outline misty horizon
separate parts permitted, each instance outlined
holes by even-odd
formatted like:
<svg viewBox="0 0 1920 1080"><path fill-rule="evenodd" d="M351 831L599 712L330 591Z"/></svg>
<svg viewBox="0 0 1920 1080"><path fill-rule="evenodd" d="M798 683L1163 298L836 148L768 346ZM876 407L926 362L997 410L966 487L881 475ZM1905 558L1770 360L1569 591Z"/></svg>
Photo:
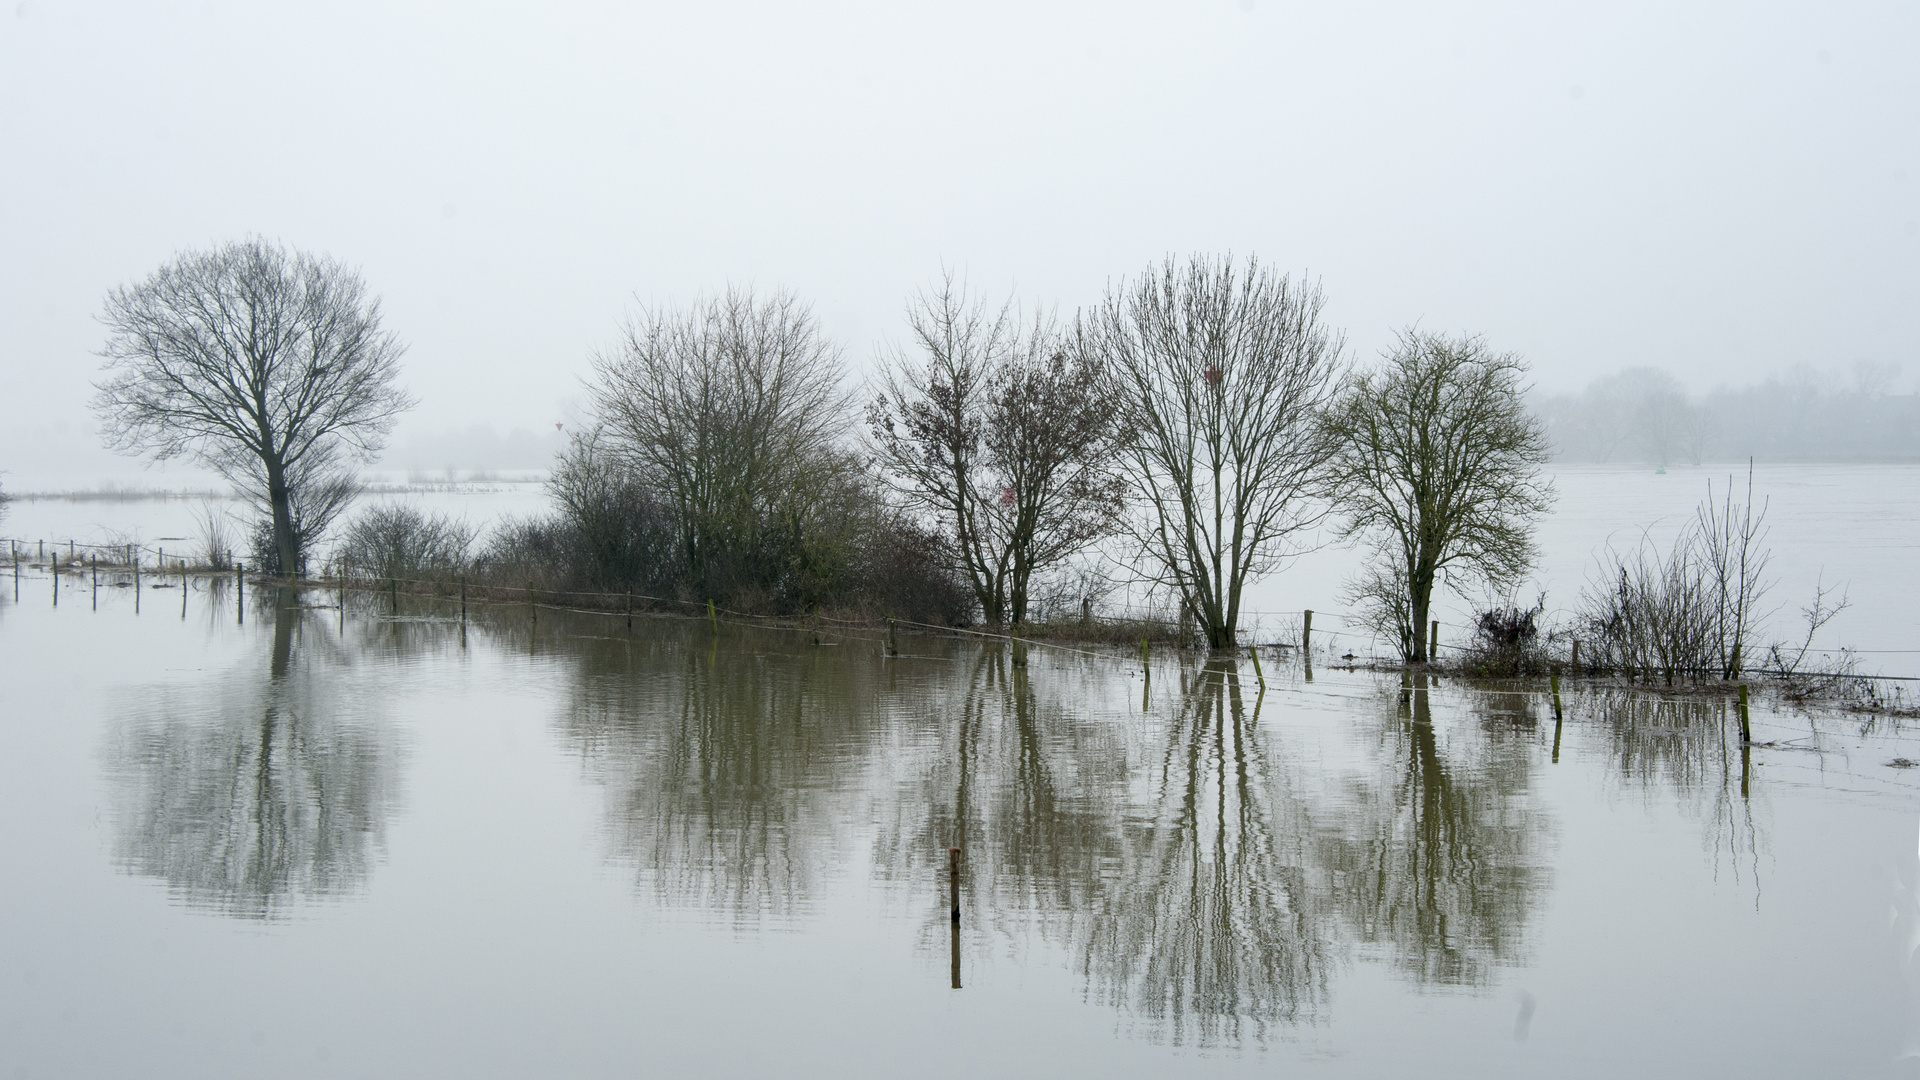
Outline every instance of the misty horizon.
<svg viewBox="0 0 1920 1080"><path fill-rule="evenodd" d="M85 403L100 372L103 297L179 252L257 234L358 267L403 343L402 379L420 404L395 431L394 450L476 426L538 434L578 413L582 375L638 305L683 305L733 284L789 289L811 305L856 378L902 330L906 298L951 266L982 292L1075 313L1164 256L1232 252L1320 280L1353 359L1370 363L1404 326L1477 334L1528 359L1541 395L1578 393L1597 376L1631 366L1664 368L1696 396L1808 365L1842 371L1862 362L1900 367L1899 393L1915 390L1920 263L1919 73L1907 56L1920 13L1889 3L1794 9L1633 7L1535 12L1286 6L1245 0L1180 7L924 10L758 6L525 12L61 5L25 0L0 17L4 269L0 467L19 476L110 467Z"/></svg>

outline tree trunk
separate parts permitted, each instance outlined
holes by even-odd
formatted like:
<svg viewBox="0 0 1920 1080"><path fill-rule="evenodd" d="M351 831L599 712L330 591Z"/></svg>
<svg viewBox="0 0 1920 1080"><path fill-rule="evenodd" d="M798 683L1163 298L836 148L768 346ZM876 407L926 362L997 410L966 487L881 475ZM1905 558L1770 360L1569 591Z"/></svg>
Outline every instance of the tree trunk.
<svg viewBox="0 0 1920 1080"><path fill-rule="evenodd" d="M1429 662L1426 629L1428 622L1436 573L1422 561L1412 568L1409 577L1409 613L1411 625L1403 629L1409 636L1405 644L1410 646L1404 653L1409 663L1423 664Z"/></svg>
<svg viewBox="0 0 1920 1080"><path fill-rule="evenodd" d="M267 466L268 492L272 522L272 543L279 563L278 576L290 578L297 574L299 551L291 517L290 495L285 477L284 466L277 462L269 462Z"/></svg>

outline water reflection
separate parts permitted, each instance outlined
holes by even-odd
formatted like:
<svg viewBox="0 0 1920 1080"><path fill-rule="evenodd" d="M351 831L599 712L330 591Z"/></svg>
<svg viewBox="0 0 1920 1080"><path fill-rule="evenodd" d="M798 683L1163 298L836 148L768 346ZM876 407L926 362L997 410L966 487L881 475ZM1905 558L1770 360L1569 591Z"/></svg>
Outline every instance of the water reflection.
<svg viewBox="0 0 1920 1080"><path fill-rule="evenodd" d="M1119 1008L1163 1039L1203 1045L1234 1043L1326 1016L1335 969L1354 949L1381 956L1421 985L1487 986L1496 968L1523 959L1525 931L1551 881L1543 863L1552 825L1530 793L1539 711L1526 693L1474 695L1443 743L1424 679L1382 699L1363 724L1364 767L1334 775L1293 749L1260 715L1276 708L1232 660L1186 664L1153 713L1142 717L1129 688L1105 662L1037 652L1024 665L1011 647L922 642L896 660L861 642L814 647L808 635L728 631L723 643L683 625L562 633L545 615L541 622L501 620L506 649L568 658L563 734L607 795L610 845L658 899L740 927L804 913L830 877L867 870L906 889L922 921L922 946L962 986L965 966L1044 946L1077 967L1090 997ZM957 934L944 916L947 850L963 848L963 923Z"/></svg>
<svg viewBox="0 0 1920 1080"><path fill-rule="evenodd" d="M1724 697L1702 698L1669 697L1621 688L1600 688L1588 693L1584 705L1616 783L1650 801L1675 803L1703 821L1717 861L1725 857L1732 871L1757 883L1763 837L1753 809L1752 750L1740 740L1734 704Z"/></svg>
<svg viewBox="0 0 1920 1080"><path fill-rule="evenodd" d="M1150 1022L1174 1042L1212 1043L1263 1034L1271 1024L1314 1020L1325 1008L1336 926L1330 916L1335 899L1315 852L1315 805L1296 785L1283 755L1270 752L1258 726L1260 696L1250 703L1234 662L1216 661L1183 675L1183 693L1160 741L1152 778L1152 800L1124 826L1125 852L1120 873L1105 884L1101 914L1083 943L1083 967L1093 994Z"/></svg>
<svg viewBox="0 0 1920 1080"><path fill-rule="evenodd" d="M399 745L373 707L377 694L356 692L344 669L349 655L328 639L317 613L303 608L296 590L280 588L249 599L255 615L273 620L267 653L206 682L162 685L140 695L106 751L116 813L115 861L126 871L166 881L170 893L190 905L244 918L267 919L283 916L299 902L347 895L360 887L382 851L386 822L396 800Z"/></svg>
<svg viewBox="0 0 1920 1080"><path fill-rule="evenodd" d="M783 635L764 635L747 645L732 640L724 650L694 632L557 638L570 653L575 671L561 720L565 736L580 752L590 776L607 791L610 840L617 860L633 865L655 895L675 906L699 908L740 925L790 916L806 908L821 876L835 865L847 800L860 798L878 734L875 707L884 676L872 666ZM506 632L533 640L534 629L508 626Z"/></svg>
<svg viewBox="0 0 1920 1080"><path fill-rule="evenodd" d="M1336 902L1358 940L1385 947L1395 968L1426 985L1485 985L1496 967L1523 959L1523 933L1551 881L1541 848L1552 833L1546 816L1529 791L1535 718L1531 705L1504 692L1469 694L1465 700L1476 725L1448 725L1449 745L1443 749L1427 675L1410 676L1396 697L1392 719L1382 726L1374 774L1350 788L1348 822L1328 837L1327 858L1334 875Z"/></svg>

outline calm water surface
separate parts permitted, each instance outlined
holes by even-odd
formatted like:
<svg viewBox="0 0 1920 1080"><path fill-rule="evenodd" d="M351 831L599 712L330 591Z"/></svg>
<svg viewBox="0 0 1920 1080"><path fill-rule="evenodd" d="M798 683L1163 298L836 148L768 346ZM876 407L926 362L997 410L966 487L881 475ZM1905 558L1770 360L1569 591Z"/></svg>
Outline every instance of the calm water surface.
<svg viewBox="0 0 1920 1080"><path fill-rule="evenodd" d="M1562 724L1539 693L1449 682L1416 688L1366 673L1304 670L1268 655L1264 693L1250 664L1156 655L1148 681L1137 658L902 637L897 658L870 636L784 631L543 612L406 608L396 617L375 601L214 587L132 590L87 588L28 573L0 608L0 1076L1186 1076L1920 1076L1920 821L1916 738L1888 721L1760 709L1755 738L1779 743L1742 755L1721 702L1610 692L1571 693ZM946 909L947 848L963 846L963 919L954 931Z"/></svg>

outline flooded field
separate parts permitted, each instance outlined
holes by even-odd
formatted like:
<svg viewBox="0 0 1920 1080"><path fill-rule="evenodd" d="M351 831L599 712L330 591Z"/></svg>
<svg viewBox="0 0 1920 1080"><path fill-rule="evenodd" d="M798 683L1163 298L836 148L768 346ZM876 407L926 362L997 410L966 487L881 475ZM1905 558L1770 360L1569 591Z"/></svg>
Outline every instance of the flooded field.
<svg viewBox="0 0 1920 1080"><path fill-rule="evenodd" d="M1896 464L1762 464L1755 471L1755 501L1766 501L1774 587L1763 600L1763 643L1797 641L1804 630L1799 613L1822 583L1848 595L1851 606L1815 639L1818 649L1851 648L1863 672L1920 677L1920 643L1914 613L1920 610L1920 466ZM1555 465L1557 504L1539 524L1540 566L1515 597L1525 604L1544 594L1549 624L1567 625L1603 548L1631 549L1644 535L1665 545L1691 520L1711 481L1723 494L1733 466L1676 467L1663 475L1638 466ZM0 523L0 534L31 546L40 539L112 545L143 544L149 561L158 549L199 551L203 498L115 498L102 495L137 488L142 475L136 470L79 498L19 499ZM1362 568L1363 552L1325 543L1248 587L1242 640L1266 642L1287 639L1298 629L1301 609L1313 609L1317 640L1365 655L1384 647L1349 616L1342 586ZM551 507L542 483L521 476L455 483L397 475L379 476L358 507L395 501L464 520L484 531L505 518L545 514ZM1466 636L1481 597L1461 598L1443 590L1434 597L1444 643ZM212 504L245 516L239 503L223 498ZM1113 597L1116 607L1129 605L1124 590Z"/></svg>
<svg viewBox="0 0 1920 1080"><path fill-rule="evenodd" d="M1920 797L1920 738L1892 721L1757 707L1748 751L1724 701L1570 687L1561 721L1538 689L1314 671L1269 652L1262 683L1250 663L1157 653L1148 671L1135 656L903 636L895 657L878 636L571 614L517 604L473 609L377 597L232 588L230 578L165 589L91 588L28 570L0 603L0 1070L10 1076L1114 1076L1920 1076ZM949 848L961 847L959 923L949 920Z"/></svg>

